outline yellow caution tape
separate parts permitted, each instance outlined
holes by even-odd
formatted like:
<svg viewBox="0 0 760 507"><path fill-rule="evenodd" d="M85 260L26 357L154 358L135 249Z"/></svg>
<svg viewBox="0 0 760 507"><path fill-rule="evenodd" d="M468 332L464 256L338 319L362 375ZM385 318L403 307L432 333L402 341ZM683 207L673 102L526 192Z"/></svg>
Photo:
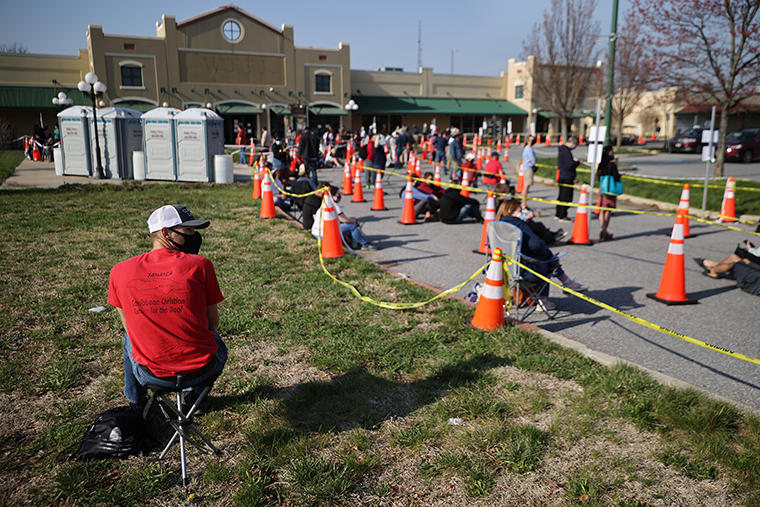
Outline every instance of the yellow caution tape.
<svg viewBox="0 0 760 507"><path fill-rule="evenodd" d="M579 298L624 317L631 321L643 326L688 342L738 359L760 365L760 360L755 358L695 339L664 327L650 322L615 308L607 304L556 283L519 262L509 257L505 256L505 263L514 264L531 273L554 286Z"/></svg>

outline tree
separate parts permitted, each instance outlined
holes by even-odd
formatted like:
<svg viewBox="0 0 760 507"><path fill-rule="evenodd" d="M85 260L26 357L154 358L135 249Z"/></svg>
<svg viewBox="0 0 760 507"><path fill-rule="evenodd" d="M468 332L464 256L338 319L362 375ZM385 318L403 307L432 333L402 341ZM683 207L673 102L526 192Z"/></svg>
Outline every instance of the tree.
<svg viewBox="0 0 760 507"><path fill-rule="evenodd" d="M645 0L633 0L633 6L642 35L647 39L652 59L652 68L657 72L659 81L666 86L676 86L689 92L694 96L709 96L720 109L719 138L716 156L715 176L722 177L725 152L725 140L729 112L749 96L755 94L760 77L760 25L758 21L759 0L665 0L661 2L653 2Z"/></svg>
<svg viewBox="0 0 760 507"><path fill-rule="evenodd" d="M8 53L25 54L29 52L27 47L20 43L15 42L8 44L0 44L0 53Z"/></svg>
<svg viewBox="0 0 760 507"><path fill-rule="evenodd" d="M594 20L594 13L598 0L552 0L550 8L543 13L543 22L535 24L531 33L522 43L523 51L521 57L525 59L534 55L534 63L530 69L533 102L559 116L562 137L566 139L568 131L568 119L580 104L586 93L594 74L594 64L599 54L597 47L597 38L600 31L599 23Z"/></svg>
<svg viewBox="0 0 760 507"><path fill-rule="evenodd" d="M617 130L617 150L621 147L623 135L623 125L625 117L631 114L641 100L642 95L647 89L650 77L645 60L643 42L636 30L623 28L618 36L616 44L615 61L615 76L612 100L612 110L613 122Z"/></svg>

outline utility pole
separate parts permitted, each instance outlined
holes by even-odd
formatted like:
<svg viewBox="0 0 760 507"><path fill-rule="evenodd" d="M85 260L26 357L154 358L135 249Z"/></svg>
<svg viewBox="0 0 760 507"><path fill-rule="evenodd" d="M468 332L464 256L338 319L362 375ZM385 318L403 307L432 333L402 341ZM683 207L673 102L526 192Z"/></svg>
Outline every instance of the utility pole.
<svg viewBox="0 0 760 507"><path fill-rule="evenodd" d="M610 144L610 139L612 116L612 99L614 91L614 77L615 55L615 47L617 36L618 0L613 0L613 6L611 28L611 32L609 38L608 65L607 74L606 101L604 123L607 128L605 136L604 144Z"/></svg>
<svg viewBox="0 0 760 507"><path fill-rule="evenodd" d="M418 59L417 64L418 72L422 67L422 55L421 34L421 20L419 20L418 25Z"/></svg>

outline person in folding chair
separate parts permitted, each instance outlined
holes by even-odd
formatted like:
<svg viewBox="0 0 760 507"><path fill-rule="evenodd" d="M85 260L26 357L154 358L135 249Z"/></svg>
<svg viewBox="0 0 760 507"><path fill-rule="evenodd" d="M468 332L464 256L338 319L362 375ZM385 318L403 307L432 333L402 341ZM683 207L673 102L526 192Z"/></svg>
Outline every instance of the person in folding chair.
<svg viewBox="0 0 760 507"><path fill-rule="evenodd" d="M497 215L497 219L508 223L520 229L522 233L522 247L521 254L540 261L546 261L552 259L554 255L541 238L533 232L526 222L520 217L521 211L521 200L512 199L503 202L500 206ZM569 277L559 265L558 261L534 265L533 269L540 274L547 277L551 275L559 279L564 287L580 292L587 290L586 287ZM554 310L557 306L548 299L550 285L546 284L539 296L546 310ZM523 275L524 279L530 282L540 282L539 278L532 273L525 271Z"/></svg>
<svg viewBox="0 0 760 507"><path fill-rule="evenodd" d="M182 392L183 404L191 407L203 391L221 374L227 359L227 349L218 332L219 318L217 306L223 299L212 262L198 254L203 239L196 229L204 229L209 226L209 221L197 220L184 205L166 205L154 211L147 220L152 242L152 250L114 265L110 275L108 303L117 308L126 332L123 341L124 393L133 410L142 412L147 402L147 386L176 391L178 380L183 388L194 389ZM194 415L201 415L209 399L204 398L196 409Z"/></svg>

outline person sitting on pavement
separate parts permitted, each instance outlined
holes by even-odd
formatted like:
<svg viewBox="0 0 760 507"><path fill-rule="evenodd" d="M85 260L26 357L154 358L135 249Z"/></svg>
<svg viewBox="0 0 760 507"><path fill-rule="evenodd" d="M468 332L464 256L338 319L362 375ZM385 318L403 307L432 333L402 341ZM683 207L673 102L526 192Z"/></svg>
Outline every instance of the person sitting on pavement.
<svg viewBox="0 0 760 507"><path fill-rule="evenodd" d="M358 219L352 218L347 216L339 205L341 198L340 188L327 184L321 189L329 189L334 201L335 206L335 210L338 220L342 237L346 243L350 245L352 249L361 249L369 251L379 249L368 240L361 230L361 225ZM321 205L314 215L314 221L311 230L312 234L317 238L321 236L323 228L322 213Z"/></svg>
<svg viewBox="0 0 760 507"><path fill-rule="evenodd" d="M752 243L746 240L743 244L739 244L735 252L723 260L718 262L704 259L695 258L695 261L704 269L703 274L712 278L719 278L724 274L731 274L735 277L737 286L747 293L755 295L760 295L760 248L755 247Z"/></svg>
<svg viewBox="0 0 760 507"><path fill-rule="evenodd" d="M534 234L538 235L545 244L550 246L558 243L568 236L568 232L561 228L556 231L551 231L541 222L534 220L535 216L532 210L523 207L516 216L525 222L530 228ZM505 216L511 215L511 211L509 211L509 205L505 204L511 199L505 199L499 202L495 219L500 221Z"/></svg>
<svg viewBox="0 0 760 507"><path fill-rule="evenodd" d="M491 158L484 167L483 182L491 188L498 184L503 170L502 164L499 160L499 155L498 151L492 151Z"/></svg>
<svg viewBox="0 0 760 507"><path fill-rule="evenodd" d="M274 174L274 182L273 192L274 204L281 209L286 212L290 211L292 207L292 203L289 197L281 192L288 191L293 194L289 178L290 172L288 168L283 168L281 169L277 169ZM270 163L267 163L267 167L269 167Z"/></svg>
<svg viewBox="0 0 760 507"><path fill-rule="evenodd" d="M526 222L519 216L521 212L521 200L512 199L500 205L499 212L500 220L519 228L522 233L522 243L521 254L540 261L547 261L555 256L541 238L533 232ZM587 290L587 288L569 277L562 269L558 261L534 264L530 268L544 276L548 276L555 267L559 266L554 276L559 279L564 287L579 292ZM539 296L547 310L552 310L556 308L555 304L550 302L548 298L549 292L549 284L546 285ZM523 274L525 280L539 282L539 277L525 270Z"/></svg>
<svg viewBox="0 0 760 507"><path fill-rule="evenodd" d="M150 251L116 264L110 272L108 303L116 308L125 329L123 343L124 393L133 410L142 412L147 402L147 384L155 384L169 388L176 387L176 376L185 376L183 387L199 386L209 379L219 377L224 367L229 353L218 332L219 316L217 306L223 299L212 262L198 254L203 239L197 230L209 227L209 221L197 220L184 205L166 205L154 211L147 220L153 246ZM186 403L194 403L203 388L197 387L193 390L194 395L182 393Z"/></svg>
<svg viewBox="0 0 760 507"><path fill-rule="evenodd" d="M452 168L452 172L451 181L460 184L463 180L463 174L465 170L468 172L468 179L471 186L476 186L472 184L476 173L475 154L469 151L464 157L464 162L457 168Z"/></svg>
<svg viewBox="0 0 760 507"><path fill-rule="evenodd" d="M477 223L483 223L483 218L479 209L480 203L475 199L462 196L460 189L454 188L448 188L439 199L441 221L447 224L455 224L460 223L468 217L474 218Z"/></svg>
<svg viewBox="0 0 760 507"><path fill-rule="evenodd" d="M439 198L443 193L443 189L432 184L434 175L429 172L425 172L423 181L418 181L412 188L412 196L415 201L415 217L424 214L423 222L436 221L440 220L440 214L438 213L439 205Z"/></svg>

